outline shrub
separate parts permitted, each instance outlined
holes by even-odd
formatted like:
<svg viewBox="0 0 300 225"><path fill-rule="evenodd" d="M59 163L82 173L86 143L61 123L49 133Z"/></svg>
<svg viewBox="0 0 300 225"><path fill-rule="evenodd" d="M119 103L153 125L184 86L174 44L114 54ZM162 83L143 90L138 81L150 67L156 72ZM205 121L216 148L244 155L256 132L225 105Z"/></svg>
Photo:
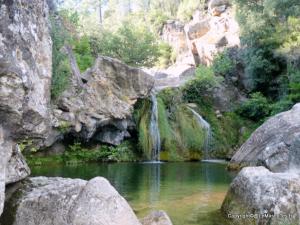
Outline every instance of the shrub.
<svg viewBox="0 0 300 225"><path fill-rule="evenodd" d="M224 52L217 55L213 62L213 70L216 75L220 75L224 76L230 73L231 73L234 68L234 63L232 59L229 56L227 52L227 51Z"/></svg>
<svg viewBox="0 0 300 225"><path fill-rule="evenodd" d="M102 34L97 37L93 37L92 44L93 52L95 55L99 54L115 58L117 58L127 64L133 66L153 66L158 59L159 55L159 45L156 40L155 35L148 30L145 26L136 26L125 21L117 30L116 32L108 31L103 31Z"/></svg>
<svg viewBox="0 0 300 225"><path fill-rule="evenodd" d="M91 67L94 62L94 58L92 55L91 47L90 44L90 40L88 36L84 36L79 39L80 40L74 41L74 48L73 48L78 66L81 72L85 71L87 68Z"/></svg>
<svg viewBox="0 0 300 225"><path fill-rule="evenodd" d="M157 67L164 68L168 67L172 62L173 64L172 57L172 48L169 44L165 43L160 43L158 47L159 55L158 60L156 64Z"/></svg>
<svg viewBox="0 0 300 225"><path fill-rule="evenodd" d="M210 100L209 99L209 94L212 90L215 87L222 81L222 77L216 77L211 67L208 67L201 65L196 69L196 78L191 80L184 85L182 89L183 97L185 101L190 102L202 102L206 99Z"/></svg>
<svg viewBox="0 0 300 225"><path fill-rule="evenodd" d="M250 99L241 105L239 109L238 108L237 113L246 118L248 118L254 121L259 121L264 119L268 116L270 115L271 108L269 103L266 97L264 97L261 93L257 92L250 95Z"/></svg>

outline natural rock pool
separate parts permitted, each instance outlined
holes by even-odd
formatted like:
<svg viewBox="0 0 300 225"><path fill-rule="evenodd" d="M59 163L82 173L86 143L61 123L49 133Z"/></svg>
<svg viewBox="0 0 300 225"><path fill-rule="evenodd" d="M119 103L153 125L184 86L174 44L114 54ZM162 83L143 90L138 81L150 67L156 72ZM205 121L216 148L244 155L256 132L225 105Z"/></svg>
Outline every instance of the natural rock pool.
<svg viewBox="0 0 300 225"><path fill-rule="evenodd" d="M96 176L102 176L108 179L117 190L125 197L139 217L143 217L152 210L157 209L165 210L169 215L175 225L225 225L227 221L223 221L219 210L233 176L225 168L225 164L204 162L183 162L179 163L134 163L90 164L70 166L36 167L32 168L32 176L57 176L75 178L90 179Z"/></svg>

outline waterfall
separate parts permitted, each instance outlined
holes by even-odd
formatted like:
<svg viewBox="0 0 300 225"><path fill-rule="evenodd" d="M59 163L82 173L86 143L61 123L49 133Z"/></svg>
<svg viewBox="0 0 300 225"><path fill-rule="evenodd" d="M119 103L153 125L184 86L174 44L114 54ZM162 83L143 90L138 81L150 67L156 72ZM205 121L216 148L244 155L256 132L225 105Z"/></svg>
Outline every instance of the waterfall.
<svg viewBox="0 0 300 225"><path fill-rule="evenodd" d="M204 155L204 159L208 159L209 157L209 152L211 144L212 137L212 133L210 124L205 120L204 120L202 116L197 113L196 111L189 107L188 107L194 115L196 118L200 126L204 128L205 130L206 135L205 139L204 148L205 153Z"/></svg>
<svg viewBox="0 0 300 225"><path fill-rule="evenodd" d="M151 160L155 161L159 161L160 159L161 142L160 137L160 133L158 123L158 105L156 96L153 92L151 95L152 106L151 111L150 126L150 130L149 130L152 142L152 147Z"/></svg>

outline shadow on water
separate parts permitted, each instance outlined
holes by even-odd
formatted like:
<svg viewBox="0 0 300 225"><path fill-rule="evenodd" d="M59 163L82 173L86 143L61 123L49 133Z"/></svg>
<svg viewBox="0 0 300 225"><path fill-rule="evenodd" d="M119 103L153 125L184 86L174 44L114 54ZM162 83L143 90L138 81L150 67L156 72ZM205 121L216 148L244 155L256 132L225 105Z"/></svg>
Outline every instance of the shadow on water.
<svg viewBox="0 0 300 225"><path fill-rule="evenodd" d="M225 164L202 162L195 162L191 163L181 162L179 163L136 163L90 164L70 166L36 167L32 169L32 176L57 176L75 178L90 179L96 176L102 176L107 178L112 184L129 202L139 217L143 217L152 210L157 209L162 209L167 211L175 225L212 225L227 224L222 221L219 209L226 194L229 185L232 180L232 176L226 171Z"/></svg>

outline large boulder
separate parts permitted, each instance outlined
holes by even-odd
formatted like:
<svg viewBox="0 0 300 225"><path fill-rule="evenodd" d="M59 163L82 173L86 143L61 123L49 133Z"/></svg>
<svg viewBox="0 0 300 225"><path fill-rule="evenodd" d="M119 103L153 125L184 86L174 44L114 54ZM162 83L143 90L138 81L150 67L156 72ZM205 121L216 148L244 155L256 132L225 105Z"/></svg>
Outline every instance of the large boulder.
<svg viewBox="0 0 300 225"><path fill-rule="evenodd" d="M290 169L299 168L300 162L300 103L298 103L290 110L279 114L272 117L259 127L234 155L231 160L231 164L243 164L253 166L257 166L262 165L275 172L283 172Z"/></svg>
<svg viewBox="0 0 300 225"><path fill-rule="evenodd" d="M62 126L66 132L78 136L83 139L88 140L94 137L99 140L111 144L118 144L126 137L128 137L128 130L132 125L132 117L133 107L137 99L147 97L154 86L154 80L151 76L139 69L130 67L115 59L99 56L96 60L95 65L83 74L78 75L82 78L82 84L78 84L78 78L73 73L72 87L65 91L58 101L57 108L53 111L57 120L56 126L59 130Z"/></svg>
<svg viewBox="0 0 300 225"><path fill-rule="evenodd" d="M222 206L222 210L225 216L226 217L231 220L231 224L240 225L256 224L265 225L299 224L300 218L300 178L299 174L293 173L273 173L264 167L246 167L237 176L232 183Z"/></svg>
<svg viewBox="0 0 300 225"><path fill-rule="evenodd" d="M15 1L0 1L0 101L0 123L8 129L13 137L17 139L32 137L39 139L42 143L52 135L49 107L50 99L50 91L52 68L52 43L49 32L48 6L45 0L17 0Z"/></svg>
<svg viewBox="0 0 300 225"><path fill-rule="evenodd" d="M89 181L78 179L35 177L24 181L12 187L7 192L7 198L4 212L0 220L0 225L42 225L108 225L140 225L140 223L125 199L114 189L106 179L99 177L93 179Z"/></svg>

